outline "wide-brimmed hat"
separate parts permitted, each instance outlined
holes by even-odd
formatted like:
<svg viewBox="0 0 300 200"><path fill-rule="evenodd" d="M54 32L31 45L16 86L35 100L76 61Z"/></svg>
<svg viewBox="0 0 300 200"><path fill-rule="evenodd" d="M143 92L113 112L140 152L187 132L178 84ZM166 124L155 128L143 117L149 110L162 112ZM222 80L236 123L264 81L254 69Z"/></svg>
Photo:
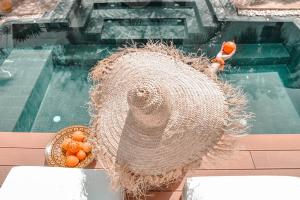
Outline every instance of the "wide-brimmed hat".
<svg viewBox="0 0 300 200"><path fill-rule="evenodd" d="M160 186L173 181L184 174L186 170L195 164L200 162L202 158L211 152L222 149L226 135L236 135L245 133L247 114L244 110L246 101L241 92L224 83L209 71L209 62L205 57L199 57L185 56L173 47L160 44L149 44L141 48L125 48L98 63L90 74L93 84L90 94L91 98L91 127L96 135L99 148L100 161L109 172L119 183L130 191L136 192L154 186Z"/></svg>

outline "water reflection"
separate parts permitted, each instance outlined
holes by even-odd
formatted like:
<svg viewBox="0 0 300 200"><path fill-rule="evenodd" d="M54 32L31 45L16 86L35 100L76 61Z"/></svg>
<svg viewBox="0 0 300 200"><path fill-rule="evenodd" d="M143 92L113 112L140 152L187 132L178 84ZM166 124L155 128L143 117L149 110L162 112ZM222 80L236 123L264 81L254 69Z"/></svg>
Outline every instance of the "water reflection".
<svg viewBox="0 0 300 200"><path fill-rule="evenodd" d="M4 62L8 63L13 61L6 59L9 54L11 50L9 49L3 50L5 49L0 49L0 86L5 84L8 81L12 80L17 72L13 69L12 68L8 69L1 64Z"/></svg>
<svg viewBox="0 0 300 200"><path fill-rule="evenodd" d="M13 75L10 71L6 70L2 67L0 67L0 82L11 80L13 77Z"/></svg>

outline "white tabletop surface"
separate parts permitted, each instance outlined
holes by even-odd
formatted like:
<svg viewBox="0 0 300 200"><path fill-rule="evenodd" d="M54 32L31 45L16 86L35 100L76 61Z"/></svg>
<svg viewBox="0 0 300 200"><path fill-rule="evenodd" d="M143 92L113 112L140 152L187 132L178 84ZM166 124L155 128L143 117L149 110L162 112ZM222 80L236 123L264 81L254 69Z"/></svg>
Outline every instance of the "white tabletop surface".
<svg viewBox="0 0 300 200"><path fill-rule="evenodd" d="M103 170L61 168L52 167L14 167L9 173L0 189L0 200L121 200L122 196L120 191L112 191L110 185L110 181L106 174Z"/></svg>
<svg viewBox="0 0 300 200"><path fill-rule="evenodd" d="M296 177L278 176L218 176L214 177L194 177L188 178L185 186L184 195L184 200L300 200L300 178Z"/></svg>

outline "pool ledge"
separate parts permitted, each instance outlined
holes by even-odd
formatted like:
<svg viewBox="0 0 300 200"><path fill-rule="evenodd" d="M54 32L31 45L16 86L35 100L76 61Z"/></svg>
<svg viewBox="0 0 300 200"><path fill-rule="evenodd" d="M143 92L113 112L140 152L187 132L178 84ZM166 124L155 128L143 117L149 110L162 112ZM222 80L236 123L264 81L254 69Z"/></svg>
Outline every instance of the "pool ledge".
<svg viewBox="0 0 300 200"><path fill-rule="evenodd" d="M188 176L215 176L238 175L275 175L296 176L300 177L300 134L270 134L262 135L256 134L242 137L238 139L238 150L229 157L225 158L217 158L212 162L205 159L199 168L189 173ZM44 133L40 134L36 133L12 132L0 132L0 186L10 170L14 166L41 166L46 165L44 157L44 148L49 141L54 135L54 133ZM148 199L158 200L159 199L170 199L175 200L180 198L184 180L179 183L175 184L168 188L163 189L163 191L152 192ZM94 162L89 168L101 169L100 163Z"/></svg>

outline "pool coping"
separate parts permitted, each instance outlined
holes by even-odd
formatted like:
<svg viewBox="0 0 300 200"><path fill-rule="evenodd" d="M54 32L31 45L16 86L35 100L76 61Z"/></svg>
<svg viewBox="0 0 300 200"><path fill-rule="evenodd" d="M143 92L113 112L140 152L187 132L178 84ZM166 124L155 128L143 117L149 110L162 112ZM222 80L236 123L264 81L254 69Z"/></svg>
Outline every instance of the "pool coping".
<svg viewBox="0 0 300 200"><path fill-rule="evenodd" d="M223 22L285 22L289 22L294 23L296 27L300 30L300 20L296 17L290 16L279 17L281 16L244 16L238 15L238 9L228 0L200 0L206 3L211 16L214 30ZM72 28L74 23L72 19L78 14L80 8L79 4L80 0L62 0L56 7L53 11L46 13L42 17L35 19L36 18L23 19L25 20L19 19L15 21L10 21L6 23L0 25L0 34L3 38L2 41L9 41L12 36L12 25L16 23L20 24L49 23L55 23L68 26ZM8 43L6 44L2 44L6 47L11 47L12 44ZM192 0L186 0L186 2L195 2ZM86 9L88 9L90 5L86 5L83 7L87 6ZM169 0L163 0L163 2L169 2ZM75 24L75 28L77 28ZM88 17L89 15L85 16Z"/></svg>
<svg viewBox="0 0 300 200"><path fill-rule="evenodd" d="M18 15L17 19L13 19L15 18L9 19L8 17L8 20L1 24L0 25L0 30L8 26L16 23L20 24L33 23L69 23L69 17L77 6L80 5L77 3L81 0L62 0L56 5L54 9L50 11L40 15L35 15L40 17L29 16L27 17L25 16L20 18Z"/></svg>
<svg viewBox="0 0 300 200"><path fill-rule="evenodd" d="M236 5L237 8L240 9L260 10L300 10L300 2L284 2L284 0L282 0L282 2L275 1L271 2L270 1L260 2L252 4L246 5Z"/></svg>
<svg viewBox="0 0 300 200"><path fill-rule="evenodd" d="M215 15L219 22L226 21L238 21L261 22L294 22L300 26L300 20L297 19L300 17L292 16L248 16L238 15L238 10L240 9L244 10L249 8L254 9L256 8L246 7L248 6L240 7L236 7L228 0L204 0L207 5L211 5L211 7L214 11ZM36 18L20 19L9 21L0 25L0 27L18 22L19 24L26 23L70 23L70 17L74 14L74 10L78 7L80 0L64 0L59 2L55 9L49 12L44 13L41 18ZM163 2L170 2L167 0L163 0ZM191 0L186 0L186 2L191 2Z"/></svg>
<svg viewBox="0 0 300 200"><path fill-rule="evenodd" d="M300 31L300 21L299 17L293 16L270 16L272 15L266 16L248 16L238 15L238 9L240 8L236 8L230 1L231 0L205 0L210 2L215 13L216 17L220 22L237 21L259 22L291 22L295 24L298 28Z"/></svg>

